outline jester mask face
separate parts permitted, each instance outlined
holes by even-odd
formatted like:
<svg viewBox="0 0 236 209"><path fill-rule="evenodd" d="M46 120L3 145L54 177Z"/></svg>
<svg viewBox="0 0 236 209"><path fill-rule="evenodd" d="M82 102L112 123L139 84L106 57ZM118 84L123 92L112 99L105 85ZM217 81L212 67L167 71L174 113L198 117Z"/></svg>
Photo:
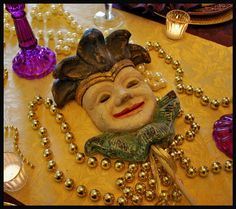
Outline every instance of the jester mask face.
<svg viewBox="0 0 236 209"><path fill-rule="evenodd" d="M91 156L98 153L111 158L117 158L129 161L136 162L144 161L147 159L151 145L157 144L163 147L169 145L173 139L174 133L173 122L177 115L180 108L178 99L173 91L164 96L158 104L150 87L145 83L142 75L135 68L136 65L151 62L149 54L143 47L138 45L129 43L129 37L132 35L126 30L118 30L113 32L104 39L103 35L98 29L90 29L85 32L78 45L76 56L68 57L58 63L53 73L55 79L52 88L54 100L59 108L67 104L70 100L74 100L85 109L91 119L99 130L103 132L99 135L88 139L85 144L85 154Z"/></svg>
<svg viewBox="0 0 236 209"><path fill-rule="evenodd" d="M104 81L96 84L90 87L86 92L83 97L82 106L87 112L90 117L98 128L102 131L112 131L116 132L125 131L136 130L141 127L151 122L153 118L153 113L155 109L156 105L156 100L154 95L151 89L144 81L142 74L132 67L124 67L115 78L114 82L108 81Z"/></svg>

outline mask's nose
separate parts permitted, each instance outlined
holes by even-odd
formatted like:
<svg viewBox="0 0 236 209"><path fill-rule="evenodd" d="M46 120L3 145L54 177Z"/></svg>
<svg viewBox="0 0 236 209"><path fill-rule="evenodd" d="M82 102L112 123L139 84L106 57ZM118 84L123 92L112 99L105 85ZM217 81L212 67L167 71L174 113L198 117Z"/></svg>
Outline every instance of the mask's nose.
<svg viewBox="0 0 236 209"><path fill-rule="evenodd" d="M132 98L133 98L133 96L130 92L123 88L120 88L116 90L115 99L115 105L118 106L119 106L125 103Z"/></svg>

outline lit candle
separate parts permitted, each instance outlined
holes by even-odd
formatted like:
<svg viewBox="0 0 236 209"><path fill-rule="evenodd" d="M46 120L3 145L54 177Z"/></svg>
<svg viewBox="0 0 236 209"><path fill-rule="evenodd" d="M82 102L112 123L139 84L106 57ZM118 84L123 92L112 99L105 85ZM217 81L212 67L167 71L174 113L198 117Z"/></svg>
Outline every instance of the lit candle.
<svg viewBox="0 0 236 209"><path fill-rule="evenodd" d="M180 10L172 10L167 14L166 19L166 34L168 38L173 39L181 39L184 33L187 28L188 24L190 20L190 17L187 12Z"/></svg>
<svg viewBox="0 0 236 209"><path fill-rule="evenodd" d="M15 178L19 172L20 170L20 166L16 164L10 164L4 167L4 182L7 182Z"/></svg>
<svg viewBox="0 0 236 209"><path fill-rule="evenodd" d="M21 189L25 184L27 180L27 176L25 170L24 171L24 166L21 160L18 155L12 152L4 152L4 191L8 191L12 192L13 191L17 191Z"/></svg>

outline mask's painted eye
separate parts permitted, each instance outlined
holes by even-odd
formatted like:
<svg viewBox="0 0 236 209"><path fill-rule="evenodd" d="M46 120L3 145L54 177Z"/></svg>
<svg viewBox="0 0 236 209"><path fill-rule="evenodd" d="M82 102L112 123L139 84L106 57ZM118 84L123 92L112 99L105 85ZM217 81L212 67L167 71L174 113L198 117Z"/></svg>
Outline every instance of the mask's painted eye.
<svg viewBox="0 0 236 209"><path fill-rule="evenodd" d="M108 94L104 94L100 97L99 102L102 103L103 103L107 101L110 97L110 95Z"/></svg>
<svg viewBox="0 0 236 209"><path fill-rule="evenodd" d="M126 87L127 88L135 87L135 86L139 84L139 81L137 80L132 80L130 81L129 81Z"/></svg>

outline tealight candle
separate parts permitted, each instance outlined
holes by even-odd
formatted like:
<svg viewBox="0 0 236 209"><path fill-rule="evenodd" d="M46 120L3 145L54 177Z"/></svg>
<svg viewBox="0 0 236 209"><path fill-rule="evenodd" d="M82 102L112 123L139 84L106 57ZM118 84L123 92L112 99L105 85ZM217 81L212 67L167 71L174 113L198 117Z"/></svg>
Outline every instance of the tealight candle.
<svg viewBox="0 0 236 209"><path fill-rule="evenodd" d="M13 191L17 191L21 189L25 184L27 180L27 176L25 171L23 163L17 154L16 154L12 152L4 152L4 191L8 191L12 192Z"/></svg>
<svg viewBox="0 0 236 209"><path fill-rule="evenodd" d="M183 35L187 28L190 21L190 17L188 13L182 10L172 10L166 14L166 34L168 38L173 39L180 39L184 36Z"/></svg>

